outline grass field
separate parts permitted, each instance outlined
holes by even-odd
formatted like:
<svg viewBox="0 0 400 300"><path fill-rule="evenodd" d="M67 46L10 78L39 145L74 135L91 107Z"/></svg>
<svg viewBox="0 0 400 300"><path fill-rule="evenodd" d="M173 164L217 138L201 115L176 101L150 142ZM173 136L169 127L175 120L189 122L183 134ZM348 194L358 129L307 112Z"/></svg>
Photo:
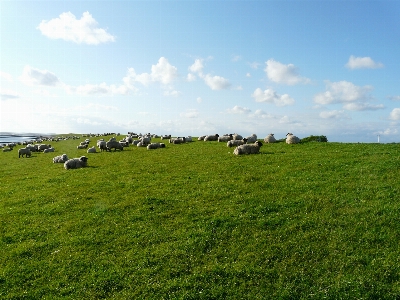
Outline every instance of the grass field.
<svg viewBox="0 0 400 300"><path fill-rule="evenodd" d="M400 299L400 144L375 144L309 143L290 145L283 143L265 144L258 155L235 156L225 143L197 141L180 145L167 144L165 149L149 150L132 146L123 151L90 154L76 148L78 139L50 143L56 148L56 153L33 153L32 158L18 158L17 148L7 153L0 152L0 299ZM52 157L65 153L70 157L89 156L87 168L66 171L61 164L52 164ZM98 138L91 138L93 146Z"/></svg>

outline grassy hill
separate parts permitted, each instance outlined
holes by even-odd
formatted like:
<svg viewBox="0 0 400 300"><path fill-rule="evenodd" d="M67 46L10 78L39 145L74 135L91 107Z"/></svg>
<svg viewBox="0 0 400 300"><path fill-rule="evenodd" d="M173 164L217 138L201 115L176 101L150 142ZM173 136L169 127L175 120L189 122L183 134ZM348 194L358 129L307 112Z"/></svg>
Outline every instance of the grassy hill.
<svg viewBox="0 0 400 300"><path fill-rule="evenodd" d="M400 297L400 185L399 181L400 149L399 144L373 144L309 143L290 145L284 143L264 144L259 155L235 156L225 143L197 141L180 145L166 144L166 148L153 150L131 146L123 151L87 154L85 150L76 150L79 140L52 142L56 153L33 153L32 158L18 158L18 147L10 152L0 152L0 299L329 299L394 299ZM61 164L52 164L52 157L65 153L70 157L89 156L87 168L66 171ZM90 146L95 145L97 138L91 138Z"/></svg>

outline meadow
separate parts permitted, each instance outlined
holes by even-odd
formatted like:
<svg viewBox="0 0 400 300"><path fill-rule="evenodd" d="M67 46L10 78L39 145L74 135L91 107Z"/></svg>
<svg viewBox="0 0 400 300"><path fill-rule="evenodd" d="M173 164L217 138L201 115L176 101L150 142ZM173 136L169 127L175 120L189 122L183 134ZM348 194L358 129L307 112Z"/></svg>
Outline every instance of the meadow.
<svg viewBox="0 0 400 300"><path fill-rule="evenodd" d="M0 299L400 299L400 293L400 144L364 144L311 142L293 145L283 143L265 144L258 155L235 156L225 143L197 141L180 145L166 144L166 148L154 150L132 146L121 151L89 154L75 148L80 140L52 142L56 153L33 153L31 158L18 158L18 147L10 152L0 152ZM52 157L65 153L70 157L89 156L87 168L66 171L62 164L52 164ZM90 146L95 145L97 138L91 138Z"/></svg>

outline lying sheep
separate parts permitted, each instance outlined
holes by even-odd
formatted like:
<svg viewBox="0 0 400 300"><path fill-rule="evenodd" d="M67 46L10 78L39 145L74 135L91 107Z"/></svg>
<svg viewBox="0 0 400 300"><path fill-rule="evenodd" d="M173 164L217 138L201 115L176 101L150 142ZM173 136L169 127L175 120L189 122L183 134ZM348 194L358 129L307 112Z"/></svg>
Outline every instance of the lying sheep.
<svg viewBox="0 0 400 300"><path fill-rule="evenodd" d="M147 148L148 150L152 149L165 148L165 144L163 143L152 143L148 145Z"/></svg>
<svg viewBox="0 0 400 300"><path fill-rule="evenodd" d="M301 141L300 140L296 135L295 137L292 133L288 133L286 136L286 143L289 144L297 144Z"/></svg>
<svg viewBox="0 0 400 300"><path fill-rule="evenodd" d="M53 163L65 163L68 159L67 155L66 154L62 154L62 155L57 156L53 158Z"/></svg>
<svg viewBox="0 0 400 300"><path fill-rule="evenodd" d="M88 144L81 144L77 146L77 149L87 149L88 148Z"/></svg>
<svg viewBox="0 0 400 300"><path fill-rule="evenodd" d="M255 134L253 134L251 135L247 137L246 136L247 142L248 144L252 144L256 142L257 140L257 135Z"/></svg>
<svg viewBox="0 0 400 300"><path fill-rule="evenodd" d="M236 155L249 154L255 154L259 153L260 148L263 144L259 141L257 141L253 144L245 144L241 145L236 148L235 149L233 153Z"/></svg>
<svg viewBox="0 0 400 300"><path fill-rule="evenodd" d="M43 153L55 152L54 151L56 150L52 147L49 148L45 149L44 148Z"/></svg>
<svg viewBox="0 0 400 300"><path fill-rule="evenodd" d="M218 142L227 142L231 140L233 140L233 135L231 134L227 135L219 136L218 138Z"/></svg>
<svg viewBox="0 0 400 300"><path fill-rule="evenodd" d="M95 146L91 146L93 147L88 148L87 153L96 153L96 149Z"/></svg>
<svg viewBox="0 0 400 300"><path fill-rule="evenodd" d="M231 140L227 142L227 147L230 147L239 146L247 143L247 139L245 138L241 140Z"/></svg>
<svg viewBox="0 0 400 300"><path fill-rule="evenodd" d="M169 143L176 144L181 144L186 142L186 138L184 137L178 137L176 138L171 138L169 141Z"/></svg>
<svg viewBox="0 0 400 300"><path fill-rule="evenodd" d="M242 135L235 133L233 135L233 140L242 140L243 139Z"/></svg>
<svg viewBox="0 0 400 300"><path fill-rule="evenodd" d="M204 141L205 136L206 137L204 134L203 136L199 136L198 139L198 141Z"/></svg>
<svg viewBox="0 0 400 300"><path fill-rule="evenodd" d="M3 150L1 151L5 152L9 152L13 150L13 148L3 148Z"/></svg>
<svg viewBox="0 0 400 300"><path fill-rule="evenodd" d="M88 158L84 156L79 157L81 158L75 158L67 160L64 164L64 168L67 170L72 169L82 168L87 166L87 162Z"/></svg>
<svg viewBox="0 0 400 300"><path fill-rule="evenodd" d="M30 149L24 148L20 148L18 151L19 159L22 155L22 158L25 154L25 157L31 157L31 153Z"/></svg>
<svg viewBox="0 0 400 300"><path fill-rule="evenodd" d="M39 144L37 145L36 145L38 153L39 152L44 151L46 149L51 148L51 145L47 144Z"/></svg>
<svg viewBox="0 0 400 300"><path fill-rule="evenodd" d="M276 141L275 136L274 138L274 134L270 133L272 134L270 134L264 138L264 142L267 143L275 143Z"/></svg>
<svg viewBox="0 0 400 300"><path fill-rule="evenodd" d="M216 134L214 135L208 135L204 137L204 141L217 141L219 136L220 135Z"/></svg>

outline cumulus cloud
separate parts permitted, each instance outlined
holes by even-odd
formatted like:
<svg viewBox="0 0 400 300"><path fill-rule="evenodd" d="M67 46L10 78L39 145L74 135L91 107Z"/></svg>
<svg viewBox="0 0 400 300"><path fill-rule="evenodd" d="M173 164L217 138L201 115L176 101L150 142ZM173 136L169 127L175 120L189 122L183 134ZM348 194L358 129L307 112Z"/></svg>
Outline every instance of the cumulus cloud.
<svg viewBox="0 0 400 300"><path fill-rule="evenodd" d="M5 79L10 82L13 82L13 78L12 75L2 71L0 71L0 77Z"/></svg>
<svg viewBox="0 0 400 300"><path fill-rule="evenodd" d="M232 109L228 109L227 111L228 113L237 114L246 114L251 112L251 110L247 108L238 106L234 106Z"/></svg>
<svg viewBox="0 0 400 300"><path fill-rule="evenodd" d="M98 27L98 23L89 12L84 12L82 16L79 20L70 12L61 13L58 18L53 19L49 21L43 20L37 27L41 32L44 35L52 39L62 39L66 41L71 41L80 44L82 43L92 45L97 45L101 43L111 42L115 41L115 37L110 34L104 29Z"/></svg>
<svg viewBox="0 0 400 300"><path fill-rule="evenodd" d="M163 95L166 96L178 97L182 95L183 94L179 91L173 90L167 90L165 91L164 91Z"/></svg>
<svg viewBox="0 0 400 300"><path fill-rule="evenodd" d="M194 74L190 73L188 73L187 78L186 78L188 82L191 82L196 80L196 76Z"/></svg>
<svg viewBox="0 0 400 300"><path fill-rule="evenodd" d="M396 121L400 120L400 108L394 108L391 112L389 118L390 119Z"/></svg>
<svg viewBox="0 0 400 300"><path fill-rule="evenodd" d="M344 111L333 110L331 111L322 111L319 115L321 118L326 119L337 119L341 117L343 115Z"/></svg>
<svg viewBox="0 0 400 300"><path fill-rule="evenodd" d="M188 109L187 111L180 114L181 117L190 118L196 118L200 115L199 114L198 110L194 109Z"/></svg>
<svg viewBox="0 0 400 300"><path fill-rule="evenodd" d="M266 66L265 71L267 75L270 80L277 83L289 85L293 85L301 83L309 83L310 79L299 76L297 68L292 64L285 65L272 59L271 59L266 62Z"/></svg>
<svg viewBox="0 0 400 300"><path fill-rule="evenodd" d="M369 57L356 57L352 55L351 55L349 59L349 60L345 66L349 69L353 70L356 69L370 69L383 68L384 65L382 63L378 63L374 61Z"/></svg>
<svg viewBox="0 0 400 300"><path fill-rule="evenodd" d="M5 101L6 100L17 99L21 97L14 91L6 89L2 89L0 93L0 99Z"/></svg>
<svg viewBox="0 0 400 300"><path fill-rule="evenodd" d="M344 105L343 108L347 110L357 111L372 110L376 110L385 108L384 105L381 104L377 105L373 105L366 103L358 102L354 102L356 103L349 103Z"/></svg>
<svg viewBox="0 0 400 300"><path fill-rule="evenodd" d="M156 65L152 65L151 69L151 73L136 74L134 68L129 68L127 75L123 78L123 82L130 88L132 88L134 83L138 82L146 86L151 82L159 82L163 84L168 84L172 82L178 75L176 67L171 65L165 57L161 57Z"/></svg>
<svg viewBox="0 0 400 300"><path fill-rule="evenodd" d="M220 90L229 88L231 86L230 81L220 76L212 76L209 74L208 74L203 77L203 78L206 84L213 90Z"/></svg>
<svg viewBox="0 0 400 300"><path fill-rule="evenodd" d="M289 94L280 95L276 93L273 89L268 89L264 91L263 91L259 88L257 88L252 95L256 102L262 102L273 103L278 106L283 106L290 105L294 104L295 100L288 95Z"/></svg>
<svg viewBox="0 0 400 300"><path fill-rule="evenodd" d="M346 103L364 101L370 98L369 93L372 89L372 86L357 86L350 82L344 81L334 82L326 81L326 91L318 94L314 96L314 102L321 104Z"/></svg>
<svg viewBox="0 0 400 300"><path fill-rule="evenodd" d="M60 83L60 82L56 75L46 70L41 70L33 68L28 65L23 68L23 73L20 77L21 81L28 85L34 85L51 86L55 86Z"/></svg>
<svg viewBox="0 0 400 300"><path fill-rule="evenodd" d="M200 78L203 79L206 84L207 85L213 90L219 90L226 89L230 88L231 85L228 79L225 78L220 76L213 76L210 74L204 74L203 71L204 66L203 63L203 59L196 59L194 63L189 67L189 70L194 73L197 73ZM193 81L195 79L195 75L191 74L190 73L187 77L188 81Z"/></svg>

